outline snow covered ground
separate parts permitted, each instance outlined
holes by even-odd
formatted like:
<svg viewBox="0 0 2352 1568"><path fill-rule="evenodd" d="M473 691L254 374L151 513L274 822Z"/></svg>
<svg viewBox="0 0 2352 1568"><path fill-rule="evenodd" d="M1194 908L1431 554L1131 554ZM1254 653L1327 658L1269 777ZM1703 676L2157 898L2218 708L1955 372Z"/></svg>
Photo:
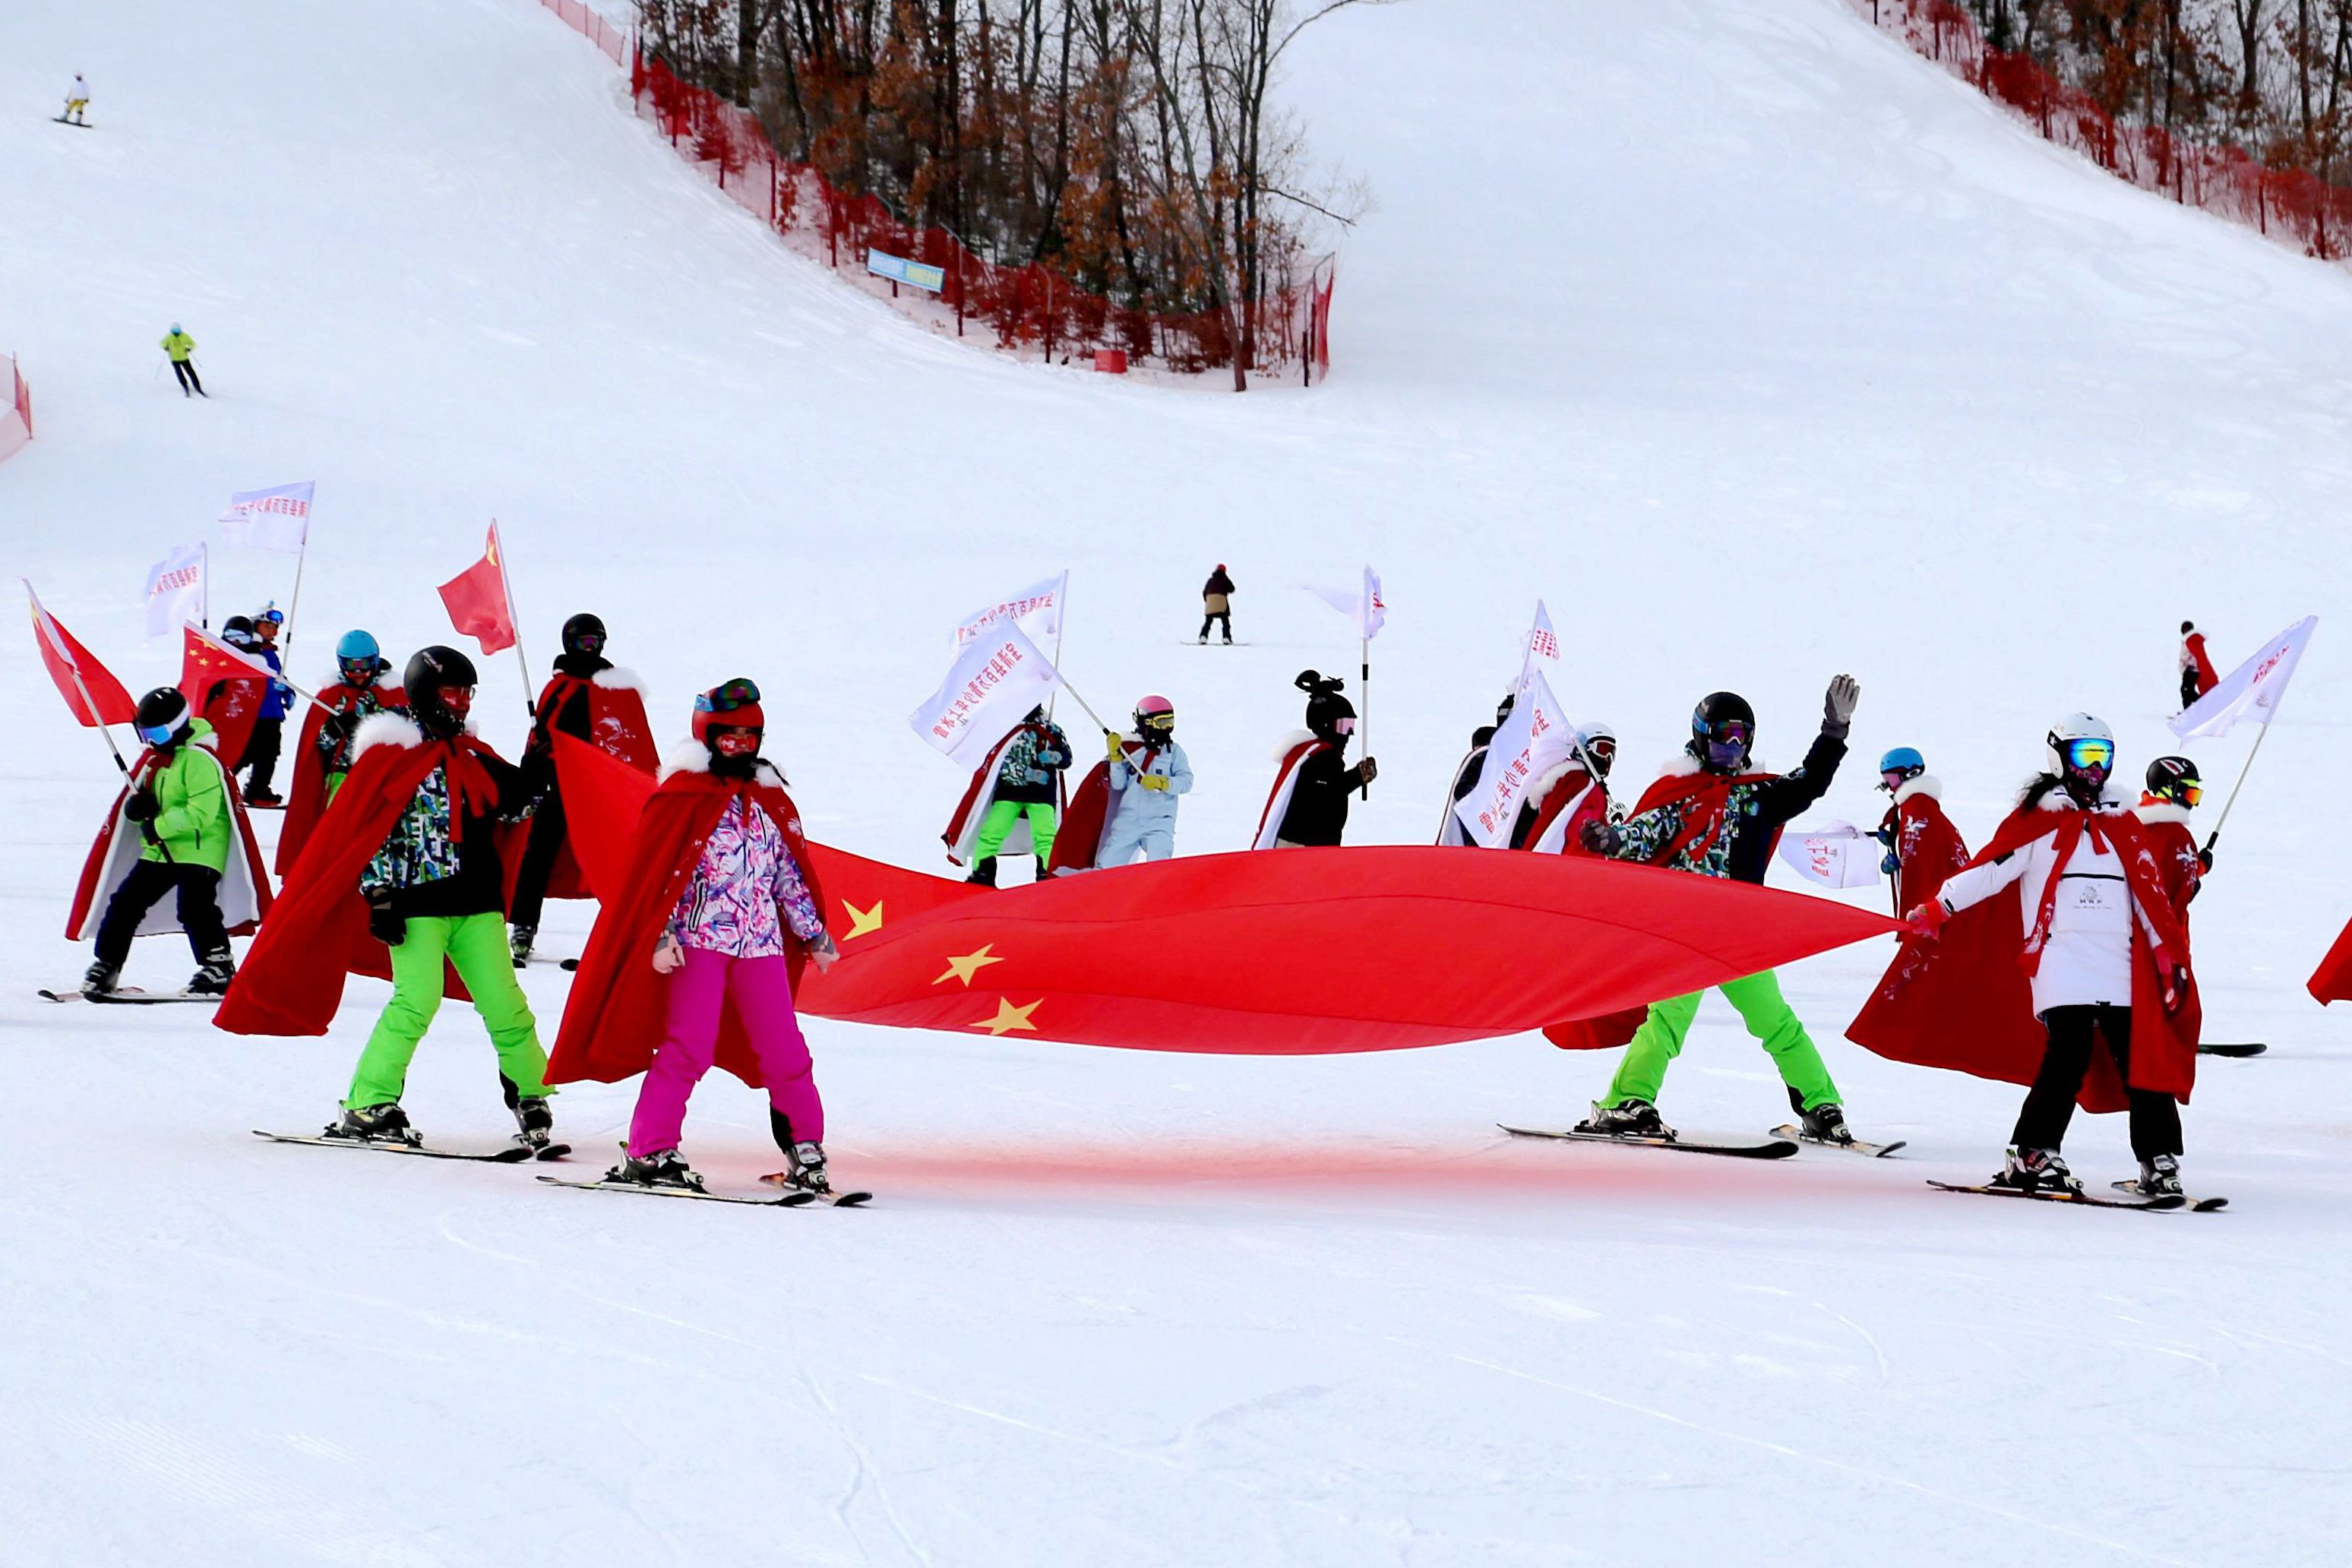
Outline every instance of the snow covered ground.
<svg viewBox="0 0 2352 1568"><path fill-rule="evenodd" d="M2235 1199L2224 1217L2116 1215L1945 1197L1919 1184L1992 1169L2016 1092L1877 1061L1836 1039L1885 954L1855 949L1789 974L1864 1134L1912 1140L1900 1163L1811 1153L1772 1166L1502 1142L1494 1122L1570 1119L1609 1068L1528 1037L1417 1054L1267 1062L815 1026L838 1170L884 1195L870 1212L769 1215L544 1190L528 1173L266 1146L247 1131L325 1121L383 990L362 981L324 1041L238 1040L184 1011L100 1014L30 999L85 962L58 931L110 771L49 691L22 633L0 642L0 1119L15 1173L0 1220L0 1563L1550 1563L1573 1562L2341 1563L2352 1551L2348 1056L2299 984L2351 907L2325 814L2351 731L2336 611L2351 565L2352 279L2102 179L1825 0L1423 0L1337 16L1299 47L1288 98L1380 201L1343 258L1329 385L1230 397L1013 364L929 338L787 255L629 116L612 68L527 0L415 0L394 10L275 0L22 0L0 16L0 330L36 387L40 439L0 469L0 550L135 689L170 677L173 655L139 643L141 573L239 488L316 476L320 515L295 641L299 676L352 624L402 649L447 635L433 592L500 518L534 659L571 610L601 612L667 726L714 679L752 674L814 830L851 850L926 867L960 781L904 727L964 609L1068 565L1071 677L1105 711L1166 691L1199 773L1182 847L1236 847L1255 820L1300 666L1352 667L1344 625L1290 584L1378 564L1391 605L1369 712L1381 773L1358 836L1423 840L1466 731L1500 696L1538 593L1570 643L1568 701L1619 726L1636 776L1715 686L1755 699L1768 755L1793 761L1834 670L1863 680L1853 766L1821 815L1864 820L1879 749L1920 744L1979 839L2067 709L2113 719L2132 772L2166 748L2174 626L2193 615L2225 658L2311 610L2326 620L2196 910L2212 1035L2272 1042L2262 1060L2210 1063L2188 1118L2192 1184ZM1665 1093L1684 1126L1752 1132L1785 1114L1769 1064L1712 1004ZM478 1026L453 1007L420 1057L407 1102L436 1139L487 1143L504 1131ZM688 1154L725 1186L772 1166L757 1096L714 1078L688 1125ZM288 593L284 558L217 551L216 616ZM1198 580L1231 562L1244 648L1191 648ZM567 1091L562 1129L600 1160L632 1102L629 1086ZM151 345L177 319L197 337L211 402L175 396ZM2069 1151L2099 1181L2128 1170L2120 1121L2080 1121ZM521 734L510 658L485 670L493 739ZM89 76L94 130L48 124L73 70ZM147 943L133 979L176 980L184 952ZM2196 752L2225 781L2252 733ZM585 906L557 906L555 952L582 940ZM527 977L551 1026L564 977Z"/></svg>

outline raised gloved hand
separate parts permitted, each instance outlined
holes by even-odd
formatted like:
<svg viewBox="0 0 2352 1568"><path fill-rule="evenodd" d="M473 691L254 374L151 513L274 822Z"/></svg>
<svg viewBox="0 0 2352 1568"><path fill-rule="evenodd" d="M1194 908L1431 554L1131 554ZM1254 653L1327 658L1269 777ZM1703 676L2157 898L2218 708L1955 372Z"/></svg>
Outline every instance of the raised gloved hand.
<svg viewBox="0 0 2352 1568"><path fill-rule="evenodd" d="M1950 912L1939 900L1932 900L1912 909L1905 918L1906 925L1912 935L1929 942L1937 940L1943 928L1950 917Z"/></svg>
<svg viewBox="0 0 2352 1568"><path fill-rule="evenodd" d="M390 946L399 946L405 939L405 917L392 907L388 894L371 899L369 904L368 928L371 937Z"/></svg>
<svg viewBox="0 0 2352 1568"><path fill-rule="evenodd" d="M1138 783L1145 789L1159 792L1166 792L1170 786L1170 780L1165 776L1147 773L1138 775Z"/></svg>
<svg viewBox="0 0 2352 1568"><path fill-rule="evenodd" d="M2153 954L2159 977L2161 1005L2168 1015L2178 1014L2187 1001L2192 982L2189 967L2186 961L2176 959L2167 948L2158 947Z"/></svg>
<svg viewBox="0 0 2352 1568"><path fill-rule="evenodd" d="M1841 674L1832 679L1826 691L1822 732L1842 740L1849 731L1851 720L1858 703L1860 690L1858 683L1850 675Z"/></svg>
<svg viewBox="0 0 2352 1568"><path fill-rule="evenodd" d="M143 786L132 791L123 806L123 815L131 821L142 825L154 821L160 813L160 802L151 790Z"/></svg>
<svg viewBox="0 0 2352 1568"><path fill-rule="evenodd" d="M821 931L815 941L809 944L810 956L821 973L830 968L841 956L838 947L828 931Z"/></svg>
<svg viewBox="0 0 2352 1568"><path fill-rule="evenodd" d="M1610 823L1596 820L1586 824L1580 833L1580 841L1585 849L1594 854L1614 858L1623 847L1624 837L1620 828Z"/></svg>
<svg viewBox="0 0 2352 1568"><path fill-rule="evenodd" d="M672 935L665 931L657 941L650 962L656 973L666 975L676 973L684 963L683 949Z"/></svg>

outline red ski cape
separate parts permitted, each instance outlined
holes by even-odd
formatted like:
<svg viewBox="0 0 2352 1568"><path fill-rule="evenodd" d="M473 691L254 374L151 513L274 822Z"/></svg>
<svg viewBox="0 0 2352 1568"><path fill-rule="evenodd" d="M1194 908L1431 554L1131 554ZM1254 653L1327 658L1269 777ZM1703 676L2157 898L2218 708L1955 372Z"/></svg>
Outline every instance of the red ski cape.
<svg viewBox="0 0 2352 1568"><path fill-rule="evenodd" d="M1907 782L1882 820L1881 831L1892 834L1899 868L1892 889L1896 915L1903 915L1935 898L1949 877L1969 862L1965 841L1942 808L1935 780L1926 776Z"/></svg>
<svg viewBox="0 0 2352 1568"><path fill-rule="evenodd" d="M142 855L144 847L142 833L122 816L130 787L119 789L111 808L86 858L68 918L67 939L78 942L93 938L110 899ZM234 775L223 765L223 779L239 843L226 858L217 899L228 935L252 935L270 909L273 894L258 846ZM134 934L143 936L182 931L174 899L166 898L152 908ZM155 756L152 748L142 752L132 767L132 777L143 780ZM219 756L207 737L193 741L218 763Z"/></svg>
<svg viewBox="0 0 2352 1568"><path fill-rule="evenodd" d="M1877 987L1846 1032L1848 1038L1885 1058L2021 1085L2032 1084L2042 1061L2047 1036L2033 1013L2025 920L2016 889L2011 886L1952 916L1934 942L1907 936ZM2103 835L2119 856L2131 892L2167 949L2187 963L2189 940L2166 889L2159 851L2142 823L2128 815L2021 808L2011 815L1970 867L2015 852L2053 833ZM2178 1015L2164 1013L2152 949L2136 921L2133 939L2131 1087L2170 1093L2186 1104L2193 1087L2201 1006L2194 981ZM2108 1054L2095 1051L2077 1102L2088 1112L2123 1110L2127 1102Z"/></svg>
<svg viewBox="0 0 2352 1568"><path fill-rule="evenodd" d="M1024 721L992 745L972 775L940 839L948 847L948 859L958 866L970 865L982 821L994 802L1000 765L1005 750L1024 731L1042 731L1042 727ZM1018 853L1034 846L1024 815L1006 838L1005 852ZM1057 807L1067 809L1066 774L1056 772Z"/></svg>
<svg viewBox="0 0 2352 1568"><path fill-rule="evenodd" d="M2219 676L2207 650L2206 639L2203 634L2192 631L2184 637L2184 645L2196 675L2196 689L2200 698L2210 692L2219 683Z"/></svg>
<svg viewBox="0 0 2352 1568"><path fill-rule="evenodd" d="M1107 760L1095 763L1070 796L1058 826L1048 874L1095 869L1097 865L1101 845L1115 804L1108 783L1109 763Z"/></svg>
<svg viewBox="0 0 2352 1568"><path fill-rule="evenodd" d="M730 801L740 795L767 815L779 829L821 912L828 908L797 810L774 770L764 765L754 781L729 780L712 774L705 764L668 773L646 802L635 830L629 867L619 893L602 907L571 990L548 1072L549 1082L614 1081L645 1070L663 1036L669 978L654 971L650 960L661 930L677 906L713 829ZM722 1016L716 1063L756 1089L764 1082L740 1023L730 1005ZM790 977L797 987L807 956L805 946L788 933Z"/></svg>
<svg viewBox="0 0 2352 1568"><path fill-rule="evenodd" d="M363 693L340 679L320 691L317 700L308 703L295 750L291 781L287 792L281 831L273 864L281 879L289 871L325 811L327 773L317 744L330 711L339 714L349 710ZM383 710L405 707L404 694L399 688L379 684L372 689Z"/></svg>
<svg viewBox="0 0 2352 1568"><path fill-rule="evenodd" d="M2307 983L2307 989L2315 1000L2323 1005L2338 1000L2352 1000L2352 922L2348 922Z"/></svg>
<svg viewBox="0 0 2352 1568"><path fill-rule="evenodd" d="M1604 818L1607 806L1606 796L1583 766L1571 764L1547 788L1522 843L1514 847L1531 851L1585 855L1580 835L1584 824ZM1548 837L1558 841L1549 851L1544 847Z"/></svg>
<svg viewBox="0 0 2352 1568"><path fill-rule="evenodd" d="M586 692L591 744L623 762L651 781L660 762L635 674L614 666L588 679L560 671L550 679L539 698L537 712L551 727L544 732L551 738L567 738L551 728L552 719L576 692ZM550 873L546 897L563 900L595 897L593 877L585 869L577 851L578 835L571 826L569 796L565 797L566 836Z"/></svg>
<svg viewBox="0 0 2352 1568"><path fill-rule="evenodd" d="M390 978L389 948L371 936L358 880L420 785L436 765L450 767L452 793L494 789L478 758L496 753L470 735L455 742L428 742L405 717L384 712L363 721L355 764L287 878L277 905L247 954L213 1022L226 1031L241 1034L324 1035L341 1002L346 973ZM519 825L498 829L499 846L509 886L519 861ZM467 997L453 969L445 970L445 996Z"/></svg>
<svg viewBox="0 0 2352 1568"><path fill-rule="evenodd" d="M1278 771L1252 845L1253 850L1275 849L1296 790L1300 769L1310 755L1332 743L1301 731L1287 741L1278 758Z"/></svg>

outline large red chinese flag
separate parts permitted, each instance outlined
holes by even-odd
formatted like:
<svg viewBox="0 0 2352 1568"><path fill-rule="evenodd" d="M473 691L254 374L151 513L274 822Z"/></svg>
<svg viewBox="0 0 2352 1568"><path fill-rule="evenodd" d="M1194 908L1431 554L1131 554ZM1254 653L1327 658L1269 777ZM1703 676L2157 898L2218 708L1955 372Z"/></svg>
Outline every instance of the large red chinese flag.
<svg viewBox="0 0 2352 1568"><path fill-rule="evenodd" d="M234 768L241 759L262 709L271 673L192 625L184 626L184 659L179 688L195 715L211 724L217 737L217 752L224 761Z"/></svg>
<svg viewBox="0 0 2352 1568"><path fill-rule="evenodd" d="M79 724L88 727L135 723L136 704L121 682L47 611L26 582L36 640L47 672Z"/></svg>
<svg viewBox="0 0 2352 1568"><path fill-rule="evenodd" d="M515 646L516 638L511 608L507 595L497 526L494 522L488 530L483 559L437 588L457 633L476 638L486 658Z"/></svg>

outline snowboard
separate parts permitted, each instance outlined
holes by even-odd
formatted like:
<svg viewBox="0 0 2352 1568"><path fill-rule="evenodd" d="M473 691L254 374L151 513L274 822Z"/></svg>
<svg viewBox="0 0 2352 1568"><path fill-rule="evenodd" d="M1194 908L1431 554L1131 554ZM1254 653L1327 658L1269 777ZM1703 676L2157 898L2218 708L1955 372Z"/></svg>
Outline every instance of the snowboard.
<svg viewBox="0 0 2352 1568"><path fill-rule="evenodd" d="M808 1194L802 1194L814 1202L831 1206L860 1206L871 1201L874 1195L870 1191L835 1192L829 1199ZM785 1173L773 1173L759 1178L763 1184L798 1193L800 1189L792 1187L790 1175Z"/></svg>
<svg viewBox="0 0 2352 1568"><path fill-rule="evenodd" d="M814 1194L802 1192L794 1192L772 1198L740 1196L682 1187L652 1186L635 1183L618 1183L601 1181L570 1181L542 1174L537 1179L548 1184L573 1189L628 1193L657 1196L750 1205L792 1208L803 1206L814 1201Z"/></svg>
<svg viewBox="0 0 2352 1568"><path fill-rule="evenodd" d="M253 1129L256 1135L274 1142L331 1148L360 1149L420 1157L505 1164L560 1159L572 1152L569 1144L552 1143L536 1150L521 1143L486 1152L444 1150L390 1140L369 1140L308 1135L284 1134Z"/></svg>
<svg viewBox="0 0 2352 1568"><path fill-rule="evenodd" d="M1715 1142L1677 1136L1674 1138L1634 1137L1570 1130L1538 1130L1498 1124L1503 1131L1517 1137L1538 1138L1628 1147L1646 1147L1721 1156L1759 1159L1780 1159L1795 1154L1800 1147L1796 1142L1778 1138L1759 1142Z"/></svg>
<svg viewBox="0 0 2352 1568"><path fill-rule="evenodd" d="M88 121L72 120L62 116L53 117L53 122L69 125L79 128L91 128Z"/></svg>
<svg viewBox="0 0 2352 1568"><path fill-rule="evenodd" d="M1852 1152L1870 1158L1886 1158L1907 1145L1907 1141L1899 1140L1889 1143L1877 1143L1856 1140L1843 1143L1832 1142L1807 1136L1797 1124L1784 1124L1772 1130L1774 1136L1780 1139Z"/></svg>
<svg viewBox="0 0 2352 1568"><path fill-rule="evenodd" d="M2198 1054L2229 1058L2252 1058L2264 1053L2268 1048L2265 1043L2200 1043L2198 1047Z"/></svg>
<svg viewBox="0 0 2352 1568"><path fill-rule="evenodd" d="M2030 1192L1990 1184L1951 1184L1931 1179L1926 1184L1937 1190L2016 1199L2072 1204L2079 1205L2151 1211L2177 1210L2189 1207L2188 1199L2180 1196L2140 1197L2104 1197L2084 1192L2060 1190Z"/></svg>

